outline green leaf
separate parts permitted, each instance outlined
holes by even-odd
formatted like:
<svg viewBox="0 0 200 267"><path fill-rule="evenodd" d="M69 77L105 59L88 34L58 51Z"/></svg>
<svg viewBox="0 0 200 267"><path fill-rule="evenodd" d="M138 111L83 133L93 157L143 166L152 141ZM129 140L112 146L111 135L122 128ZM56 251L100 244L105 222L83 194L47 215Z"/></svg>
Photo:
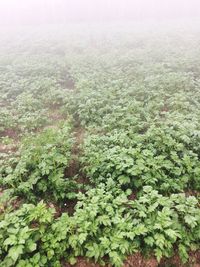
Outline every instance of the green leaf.
<svg viewBox="0 0 200 267"><path fill-rule="evenodd" d="M69 258L69 263L72 265L76 264L77 261L76 258L72 257Z"/></svg>
<svg viewBox="0 0 200 267"><path fill-rule="evenodd" d="M32 251L36 250L37 246L38 245L31 240L28 240L26 244L27 248L30 252L34 252Z"/></svg>
<svg viewBox="0 0 200 267"><path fill-rule="evenodd" d="M130 184L130 177L123 175L121 175L121 177L120 175L118 179L120 184L123 185Z"/></svg>
<svg viewBox="0 0 200 267"><path fill-rule="evenodd" d="M161 250L158 248L156 248L155 251L155 255L157 259L157 260L159 263L162 257L162 250Z"/></svg>
<svg viewBox="0 0 200 267"><path fill-rule="evenodd" d="M81 233L78 237L79 243L82 244L83 244L87 237L87 233Z"/></svg>
<svg viewBox="0 0 200 267"><path fill-rule="evenodd" d="M149 236L144 238L145 243L151 247L153 246L155 241L153 237Z"/></svg>
<svg viewBox="0 0 200 267"><path fill-rule="evenodd" d="M7 239L6 238L3 244L6 246L11 245L12 245L16 244L17 240L17 237L14 235L9 236Z"/></svg>
<svg viewBox="0 0 200 267"><path fill-rule="evenodd" d="M183 263L186 263L188 259L189 256L188 255L186 246L182 245L184 244L179 244L178 248L179 252L179 254Z"/></svg>
<svg viewBox="0 0 200 267"><path fill-rule="evenodd" d="M8 256L12 258L15 263L16 261L23 252L23 251L24 246L23 245L18 245L11 247L8 252Z"/></svg>

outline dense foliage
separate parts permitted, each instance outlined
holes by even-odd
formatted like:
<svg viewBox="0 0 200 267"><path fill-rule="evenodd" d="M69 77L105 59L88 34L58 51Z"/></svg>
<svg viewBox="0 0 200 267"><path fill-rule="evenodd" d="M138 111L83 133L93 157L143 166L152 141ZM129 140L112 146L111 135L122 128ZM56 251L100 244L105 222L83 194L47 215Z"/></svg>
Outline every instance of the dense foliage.
<svg viewBox="0 0 200 267"><path fill-rule="evenodd" d="M69 29L51 29L47 34L47 29L29 33L24 33L27 39L22 41L18 35L8 37L0 41L0 230L0 266L5 267L13 266L22 267L63 266L77 263L79 255L102 265L107 264L118 267L122 266L129 255L139 252L145 257L156 257L157 263L178 254L183 264L190 261L190 252L200 250L200 91L200 60L199 53L200 31L193 28L182 36L178 29L160 32L142 30L142 35L131 27L125 28L117 29L86 32L85 30Z"/></svg>
<svg viewBox="0 0 200 267"><path fill-rule="evenodd" d="M187 197L183 194L173 194L169 197L164 197L151 187L146 186L143 190L143 195L134 201L128 200L129 190L125 192L118 188L112 180L109 180L107 184L101 184L94 189L89 190L85 195L81 193L78 197L79 201L77 205L74 215L70 217L64 212L61 217L53 220L53 214L55 210L48 208L41 202L35 206L31 204L25 204L19 209L10 213L5 214L0 224L1 248L1 252L2 266L34 266L53 266L60 266L59 262L63 256L71 263L76 263L76 256L86 256L102 263L105 256L114 266L121 266L126 255L141 249L145 252L154 252L158 260L163 256L173 256L174 244L177 244L180 255L183 261L187 261L188 257L188 252L190 248L197 249L200 241L200 211L198 207L198 200L193 196Z"/></svg>
<svg viewBox="0 0 200 267"><path fill-rule="evenodd" d="M64 173L69 163L70 157L70 150L72 143L72 139L70 136L69 129L70 129L68 125L64 125L61 129L51 128L47 129L33 137L30 137L25 140L19 152L20 156L17 158L13 158L12 164L1 168L2 176L0 181L0 185L11 190L12 194L18 196L22 196L32 201L35 200L42 195L43 199L45 197L51 199L51 195L56 200L63 199L72 193L75 182L71 179L64 178Z"/></svg>

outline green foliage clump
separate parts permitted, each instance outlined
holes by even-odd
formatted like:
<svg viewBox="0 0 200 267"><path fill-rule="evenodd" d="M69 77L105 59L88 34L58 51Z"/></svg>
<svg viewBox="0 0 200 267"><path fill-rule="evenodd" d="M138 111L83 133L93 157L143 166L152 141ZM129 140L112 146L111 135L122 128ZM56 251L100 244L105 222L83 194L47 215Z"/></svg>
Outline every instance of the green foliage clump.
<svg viewBox="0 0 200 267"><path fill-rule="evenodd" d="M195 190L199 190L199 177L200 171L199 154L199 150L196 144L200 138L192 136L192 133L183 131L172 126L163 126L152 126L143 134L132 133L131 131L114 131L105 135L93 135L88 137L84 146L84 155L82 159L86 172L93 182L97 183L111 177L116 181L123 186L130 186L133 188L141 189L144 185L150 185L161 192L165 193L170 192L177 192L188 188Z"/></svg>
<svg viewBox="0 0 200 267"><path fill-rule="evenodd" d="M135 200L129 200L130 190L122 191L110 178L106 185L102 184L84 194L79 194L78 198L79 200L75 208L75 212L71 217L66 213L62 213L60 217L54 219L55 210L51 208L47 208L43 202L41 202L35 206L31 204L25 204L17 210L3 215L0 225L0 252L1 266L61 266L61 259L64 258L73 265L76 261L76 257L83 256L93 259L101 264L110 263L114 266L123 266L123 262L127 256L136 251L141 250L145 253L150 254L155 254L158 261L164 256L169 257L174 255L175 247L178 247L179 254L183 262L188 261L188 251L191 249L198 249L200 240L200 211L198 207L198 200L192 196L187 197L183 194L173 194L167 198L163 196L149 186L144 187L142 195Z"/></svg>
<svg viewBox="0 0 200 267"><path fill-rule="evenodd" d="M89 190L85 195L79 195L79 201L77 204L73 218L74 231L70 237L69 242L74 251L75 256L79 255L94 259L103 263L103 258L108 258L112 265L121 266L126 255L130 254L137 250L137 243L133 241L133 236L131 235L134 225L131 217L126 208L127 198L128 192L124 192L116 187L115 183L110 180L107 185L103 184L99 185L97 188Z"/></svg>
<svg viewBox="0 0 200 267"><path fill-rule="evenodd" d="M131 213L134 219L134 229L141 228L143 233L135 238L138 239L140 248L145 252L153 251L159 262L162 257L170 257L174 255L175 245L178 247L179 254L183 262L187 261L189 256L188 252L191 248L195 250L199 248L200 237L199 233L200 227L200 212L198 200L193 196L186 197L185 194L173 194L168 197L163 196L149 186L144 186L142 195L130 204L131 208L132 208Z"/></svg>
<svg viewBox="0 0 200 267"><path fill-rule="evenodd" d="M43 103L37 98L34 97L32 93L28 92L24 92L17 96L15 101L12 102L12 108L14 112L13 116L17 124L17 127L22 131L30 131L38 128L46 124L47 124L48 120L47 115L47 111L48 110L43 107Z"/></svg>
<svg viewBox="0 0 200 267"><path fill-rule="evenodd" d="M75 181L72 179L64 178L65 169L66 169L70 161L71 149L73 141L70 132L70 128L68 124L64 124L60 129L54 128L50 128L37 135L26 139L20 150L20 155L11 166L6 166L1 170L2 176L0 180L0 184L5 188L12 189L14 194L18 196L21 196L29 200L34 201L38 198L45 197L57 200L66 198L68 193L70 193L76 188Z"/></svg>
<svg viewBox="0 0 200 267"><path fill-rule="evenodd" d="M14 128L15 126L15 122L13 118L8 109L4 107L3 109L3 106L0 110L0 133L4 132L6 129L10 128Z"/></svg>
<svg viewBox="0 0 200 267"><path fill-rule="evenodd" d="M46 266L44 265L47 261L47 259L44 255L42 258L38 252L38 245L47 228L52 222L53 218L54 210L46 207L46 206L42 201L35 206L32 204L25 204L19 209L10 213L5 214L0 223L0 259L1 261L0 266L4 267L15 266L21 267L23 266ZM40 262L44 264L40 265Z"/></svg>
<svg viewBox="0 0 200 267"><path fill-rule="evenodd" d="M158 262L163 258L172 256L178 253L183 262L189 261L190 250L200 250L200 211L198 198L200 186L200 78L199 42L197 33L191 26L189 31L166 33L150 31L138 33L131 24L126 28L116 24L111 33L110 28L105 31L100 28L95 32L78 31L74 28L54 31L49 27L49 34L41 30L41 34L28 28L27 38L20 40L17 35L14 42L8 42L9 38L2 36L0 43L0 137L2 142L0 149L0 266L35 267L61 267L66 263L75 264L77 257L82 256L103 264L121 267L126 257L137 251L147 256L156 257ZM72 118L72 128L67 122L60 126L56 121Z"/></svg>

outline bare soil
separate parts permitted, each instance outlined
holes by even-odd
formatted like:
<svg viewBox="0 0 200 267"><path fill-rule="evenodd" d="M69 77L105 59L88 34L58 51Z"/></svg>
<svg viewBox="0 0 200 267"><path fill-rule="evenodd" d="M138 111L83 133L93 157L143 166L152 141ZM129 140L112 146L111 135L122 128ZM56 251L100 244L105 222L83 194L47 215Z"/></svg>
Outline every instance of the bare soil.
<svg viewBox="0 0 200 267"><path fill-rule="evenodd" d="M155 257L146 258L139 253L139 252L132 255L128 257L126 261L124 263L123 267L200 267L200 249L199 251L190 253L190 258L188 262L189 263L183 264L181 261L180 257L176 255L169 259L163 258L159 264ZM83 257L78 257L75 265L72 265L75 267L100 267L100 265L91 261L90 260ZM63 267L68 267L72 266L68 263L63 263ZM111 267L111 265L105 264L104 267Z"/></svg>

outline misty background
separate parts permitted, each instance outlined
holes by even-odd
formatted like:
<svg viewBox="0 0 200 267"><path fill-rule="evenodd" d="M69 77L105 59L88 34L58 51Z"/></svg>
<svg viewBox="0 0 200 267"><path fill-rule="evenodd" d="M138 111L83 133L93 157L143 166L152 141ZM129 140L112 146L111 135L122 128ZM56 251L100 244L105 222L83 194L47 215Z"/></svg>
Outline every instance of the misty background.
<svg viewBox="0 0 200 267"><path fill-rule="evenodd" d="M200 0L0 0L0 26L33 25L62 23L73 22L85 22L97 21L99 22L132 20L137 21L151 20L160 21L173 19L198 19L200 16Z"/></svg>

